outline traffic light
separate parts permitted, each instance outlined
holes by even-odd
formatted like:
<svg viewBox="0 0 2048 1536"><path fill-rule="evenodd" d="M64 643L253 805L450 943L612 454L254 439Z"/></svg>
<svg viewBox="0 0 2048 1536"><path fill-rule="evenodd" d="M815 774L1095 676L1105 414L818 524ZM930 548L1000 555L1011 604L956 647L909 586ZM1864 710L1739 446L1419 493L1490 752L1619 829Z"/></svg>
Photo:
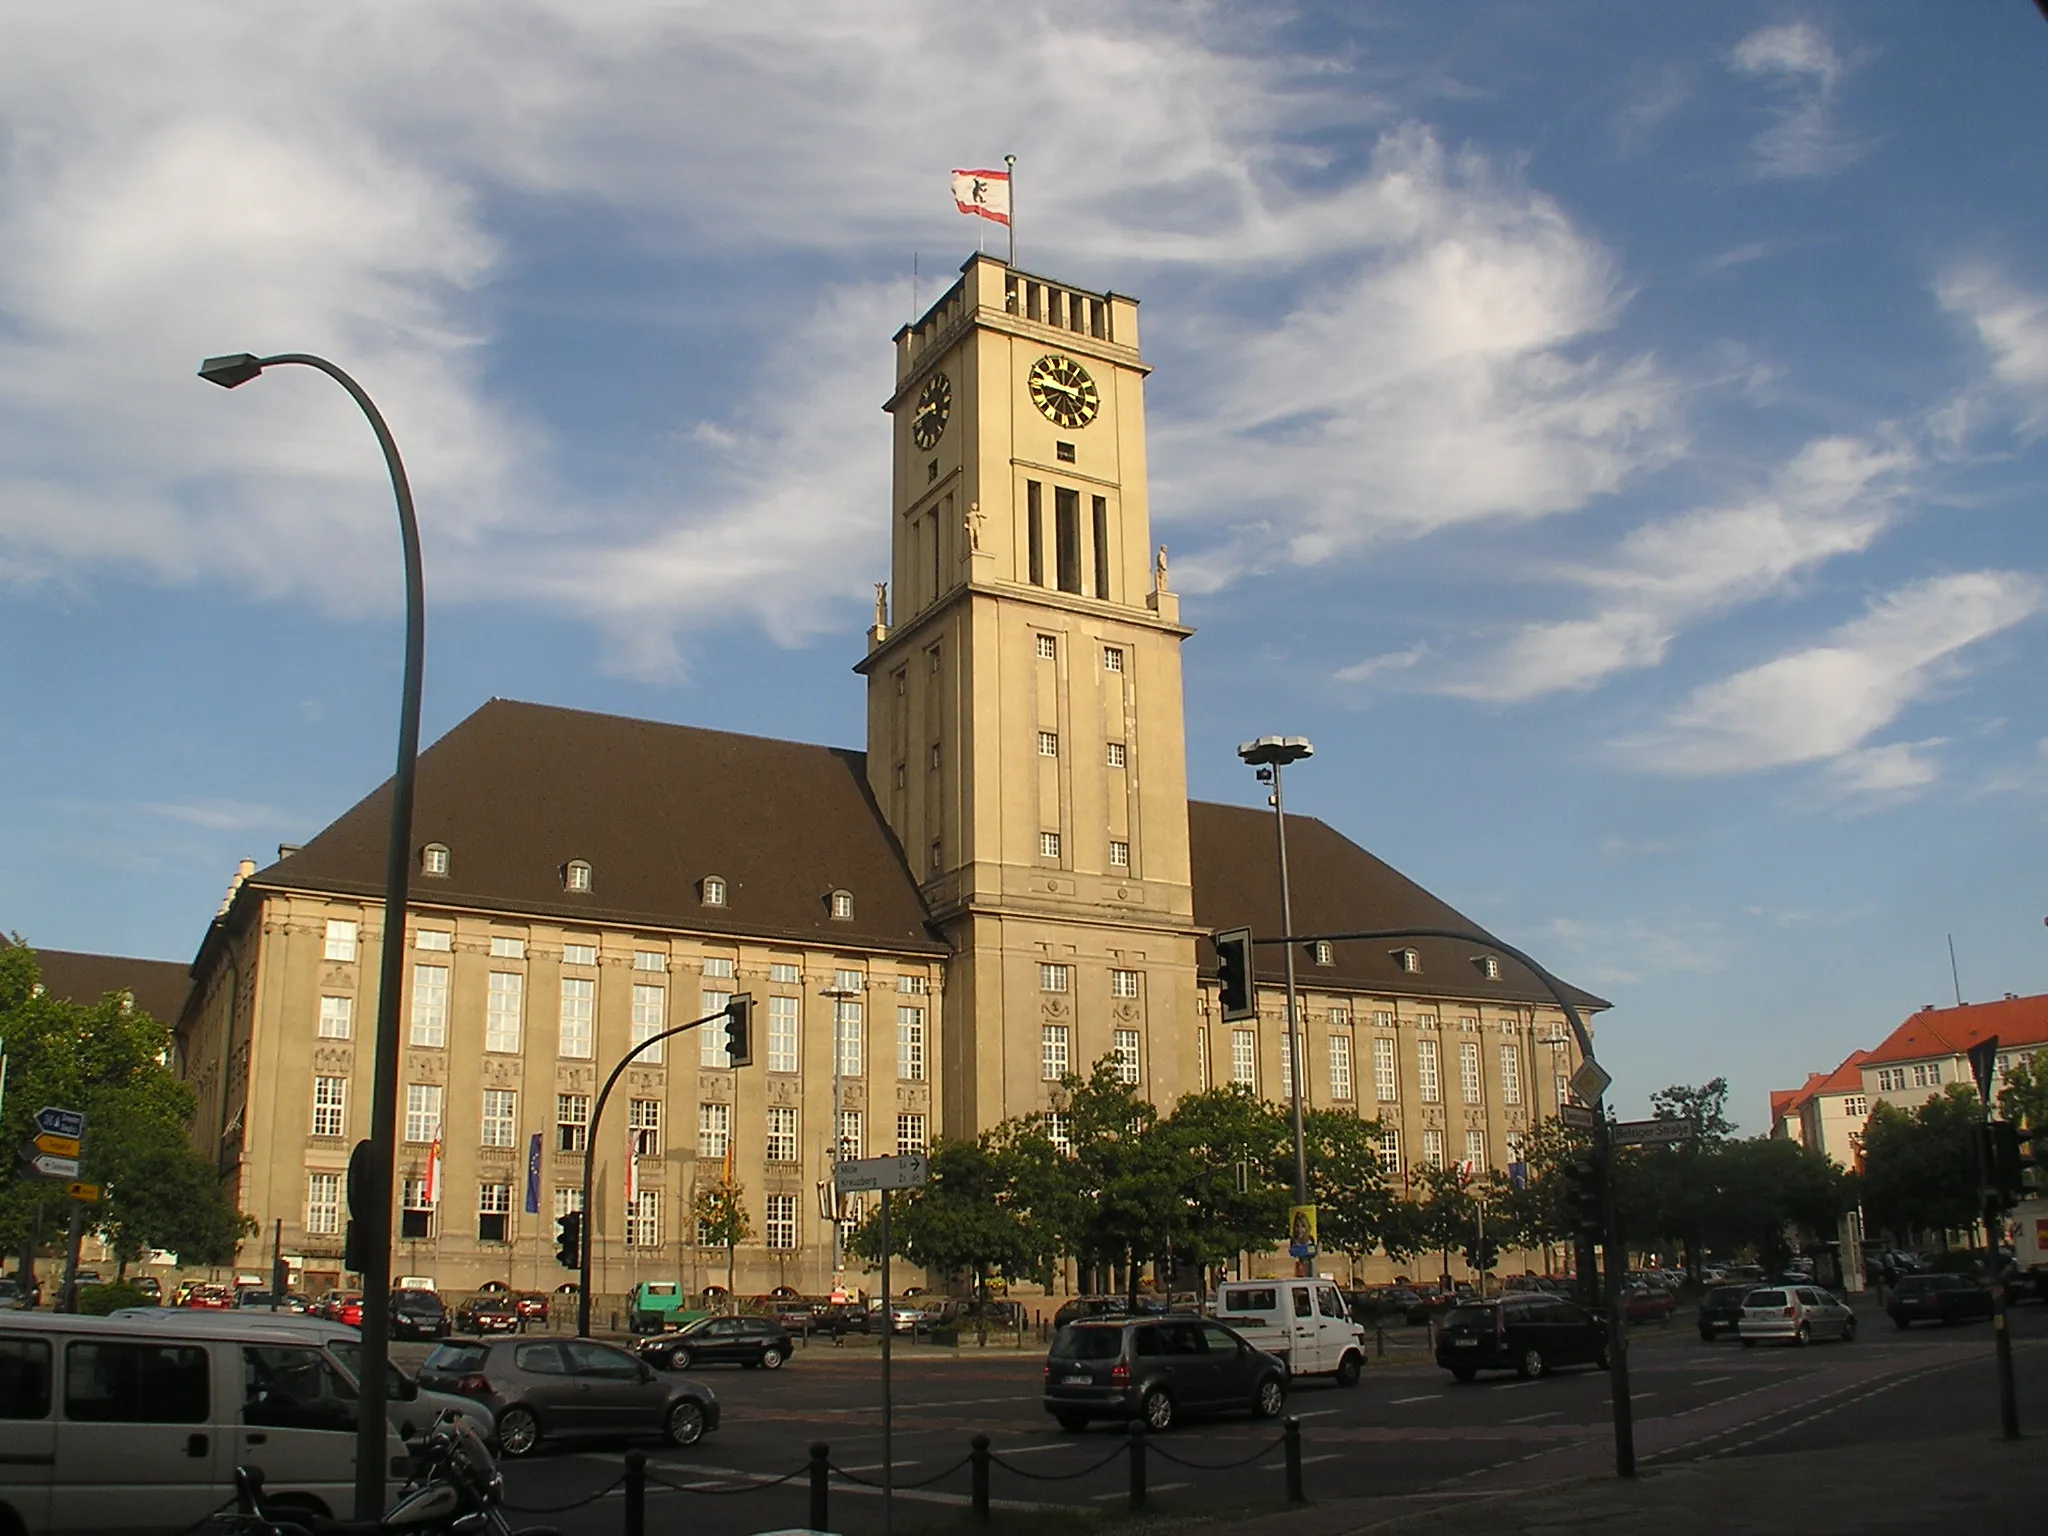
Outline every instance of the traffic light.
<svg viewBox="0 0 2048 1536"><path fill-rule="evenodd" d="M1599 1237L1603 1227L1600 1194L1600 1169L1597 1159L1591 1156L1580 1156L1571 1160L1564 1168L1564 1205L1574 1231L1589 1236Z"/></svg>
<svg viewBox="0 0 2048 1536"><path fill-rule="evenodd" d="M751 1050L753 999L750 994L741 994L728 1001L724 1025L729 1063L734 1068L750 1065L753 1059Z"/></svg>
<svg viewBox="0 0 2048 1536"><path fill-rule="evenodd" d="M1249 927L1217 932L1213 939L1217 950L1220 999L1223 1020L1230 1022L1256 1018L1258 1012L1252 958L1252 935Z"/></svg>
<svg viewBox="0 0 2048 1536"><path fill-rule="evenodd" d="M583 1214L579 1211L572 1211L557 1217L557 1245L556 1254L559 1265L577 1271L581 1269Z"/></svg>
<svg viewBox="0 0 2048 1536"><path fill-rule="evenodd" d="M2010 1121L1992 1121L1988 1126L1991 1179L1984 1181L2007 1202L2016 1202L2033 1193L2028 1173L2041 1166L2039 1151L2039 1133L2031 1128L2025 1129Z"/></svg>

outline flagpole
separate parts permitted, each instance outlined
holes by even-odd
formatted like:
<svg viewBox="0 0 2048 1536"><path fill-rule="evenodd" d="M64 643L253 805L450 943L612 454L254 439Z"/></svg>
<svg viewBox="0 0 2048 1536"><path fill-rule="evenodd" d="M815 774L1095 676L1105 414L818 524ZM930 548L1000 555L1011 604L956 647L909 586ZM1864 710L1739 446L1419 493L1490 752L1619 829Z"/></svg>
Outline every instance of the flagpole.
<svg viewBox="0 0 2048 1536"><path fill-rule="evenodd" d="M1004 158L1009 177L1008 259L1007 265L1014 270L1016 264L1016 210L1015 167L1017 157L1013 154L1006 154Z"/></svg>

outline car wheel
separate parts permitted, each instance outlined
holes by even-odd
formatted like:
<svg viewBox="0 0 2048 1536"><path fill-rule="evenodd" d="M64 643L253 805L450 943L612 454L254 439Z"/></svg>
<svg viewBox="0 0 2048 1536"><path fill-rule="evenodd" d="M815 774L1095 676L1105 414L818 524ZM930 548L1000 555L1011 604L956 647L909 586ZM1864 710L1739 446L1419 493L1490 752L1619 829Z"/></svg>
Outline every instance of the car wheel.
<svg viewBox="0 0 2048 1536"><path fill-rule="evenodd" d="M1755 1348L1757 1340L1749 1338L1743 1338L1741 1342L1744 1348Z"/></svg>
<svg viewBox="0 0 2048 1536"><path fill-rule="evenodd" d="M759 1360L759 1364L761 1368L772 1371L780 1368L784 1361L785 1357L779 1348L772 1346L763 1350Z"/></svg>
<svg viewBox="0 0 2048 1536"><path fill-rule="evenodd" d="M1070 1413L1061 1413L1054 1416L1061 1430L1070 1433L1078 1433L1085 1430L1089 1421L1086 1415Z"/></svg>
<svg viewBox="0 0 2048 1536"><path fill-rule="evenodd" d="M1599 1347L1595 1357L1594 1363L1597 1370L1604 1372L1611 1370L1612 1361L1607 1343L1603 1340Z"/></svg>
<svg viewBox="0 0 2048 1536"><path fill-rule="evenodd" d="M701 1439L705 1431L705 1416L699 1404L691 1400L682 1400L673 1404L668 1411L664 1426L664 1436L671 1445L685 1447L693 1445Z"/></svg>
<svg viewBox="0 0 2048 1536"><path fill-rule="evenodd" d="M1141 1415L1148 1430L1155 1432L1162 1432L1171 1428L1174 1421L1175 1411L1172 1399L1163 1389L1153 1388L1146 1394L1141 1404Z"/></svg>
<svg viewBox="0 0 2048 1536"><path fill-rule="evenodd" d="M1469 1366L1456 1366L1451 1368L1454 1379L1461 1383L1469 1383L1475 1380L1477 1373L1476 1368Z"/></svg>
<svg viewBox="0 0 2048 1536"><path fill-rule="evenodd" d="M672 1370L687 1370L693 1361L692 1351L686 1347L678 1347L669 1351L666 1356L666 1368Z"/></svg>
<svg viewBox="0 0 2048 1536"><path fill-rule="evenodd" d="M1794 1337L1794 1344L1798 1347L1806 1347L1811 1341L1811 1331L1808 1325L1801 1323L1796 1329Z"/></svg>
<svg viewBox="0 0 2048 1536"><path fill-rule="evenodd" d="M1286 1386L1282 1378L1276 1375L1269 1375L1261 1381L1257 1389L1254 1404L1254 1412L1257 1417L1271 1419L1279 1417L1285 1408Z"/></svg>
<svg viewBox="0 0 2048 1536"><path fill-rule="evenodd" d="M1845 1342L1853 1342L1856 1336L1857 1326L1856 1319L1852 1316L1844 1321L1841 1338Z"/></svg>
<svg viewBox="0 0 2048 1536"><path fill-rule="evenodd" d="M1517 1375L1524 1380L1538 1379L1545 1374L1546 1364L1539 1350L1532 1347L1523 1351L1517 1361L1516 1368Z"/></svg>
<svg viewBox="0 0 2048 1536"><path fill-rule="evenodd" d="M1698 1331L1702 1341L1710 1343L1714 1342L1717 1336L1715 1330L1709 1326L1702 1325Z"/></svg>
<svg viewBox="0 0 2048 1536"><path fill-rule="evenodd" d="M1356 1387L1362 1375L1363 1367L1362 1359L1357 1353L1347 1353L1341 1360L1335 1373L1335 1379L1338 1386L1347 1389Z"/></svg>
<svg viewBox="0 0 2048 1536"><path fill-rule="evenodd" d="M509 1458L523 1457L531 1453L540 1444L541 1432L537 1419L531 1411L522 1407L513 1407L506 1410L498 1420L497 1431L500 1453Z"/></svg>

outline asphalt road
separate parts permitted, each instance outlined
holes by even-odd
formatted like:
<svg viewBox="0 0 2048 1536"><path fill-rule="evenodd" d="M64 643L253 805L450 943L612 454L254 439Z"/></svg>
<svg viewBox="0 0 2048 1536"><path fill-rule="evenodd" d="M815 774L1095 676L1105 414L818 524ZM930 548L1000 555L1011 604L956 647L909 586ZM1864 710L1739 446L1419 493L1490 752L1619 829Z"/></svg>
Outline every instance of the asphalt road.
<svg viewBox="0 0 2048 1536"><path fill-rule="evenodd" d="M1996 1435L1998 1423L1991 1329L1987 1323L1897 1332L1869 1309L1855 1343L1744 1348L1731 1339L1704 1345L1685 1322L1635 1330L1629 1358L1638 1455L1644 1464L1911 1440L1931 1433ZM1422 1330L1406 1331L1353 1391L1318 1381L1297 1382L1288 1409L1301 1420L1309 1497L1372 1495L1442 1500L1613 1469L1612 1415L1606 1374L1572 1369L1533 1383L1495 1376L1462 1386L1425 1359ZM648 1444L649 1475L685 1489L649 1488L649 1529L685 1526L709 1536L800 1527L807 1521L806 1450L816 1440L832 1448L831 1527L858 1536L882 1532L880 1383L877 1354L813 1343L777 1373L709 1368L693 1373L721 1398L722 1428L688 1451ZM1128 1464L1122 1428L1102 1425L1080 1434L1061 1433L1040 1408L1041 1358L968 1349L904 1351L896 1358L894 1436L898 1530L956 1522L967 1500L969 1436L987 1433L998 1459L991 1487L998 1502L1111 1510L1127 1498ZM1148 1478L1155 1508L1212 1511L1280 1503L1284 1489L1278 1425L1241 1418L1193 1424L1151 1441ZM554 1512L612 1486L623 1476L624 1445L547 1448L505 1468L516 1523L550 1523L578 1536L620 1531L620 1495ZM2032 1304L2012 1314L2023 1424L2048 1424L2048 1309Z"/></svg>

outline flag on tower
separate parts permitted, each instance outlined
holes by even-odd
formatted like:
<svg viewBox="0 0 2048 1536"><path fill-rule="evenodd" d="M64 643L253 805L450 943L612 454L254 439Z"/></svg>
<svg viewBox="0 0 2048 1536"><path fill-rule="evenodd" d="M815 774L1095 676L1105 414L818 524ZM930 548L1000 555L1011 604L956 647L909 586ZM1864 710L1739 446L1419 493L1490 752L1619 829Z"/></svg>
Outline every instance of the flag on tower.
<svg viewBox="0 0 2048 1536"><path fill-rule="evenodd" d="M988 219L1007 226L1011 221L1010 187L1012 175L1006 170L957 170L952 171L952 191L959 213Z"/></svg>
<svg viewBox="0 0 2048 1536"><path fill-rule="evenodd" d="M626 1161L624 1188L625 1201L629 1209L635 1205L639 1195L638 1154L636 1146L629 1149Z"/></svg>
<svg viewBox="0 0 2048 1536"><path fill-rule="evenodd" d="M425 1205L429 1208L437 1208L441 1198L442 1143L437 1136L430 1145L426 1167L423 1195Z"/></svg>

